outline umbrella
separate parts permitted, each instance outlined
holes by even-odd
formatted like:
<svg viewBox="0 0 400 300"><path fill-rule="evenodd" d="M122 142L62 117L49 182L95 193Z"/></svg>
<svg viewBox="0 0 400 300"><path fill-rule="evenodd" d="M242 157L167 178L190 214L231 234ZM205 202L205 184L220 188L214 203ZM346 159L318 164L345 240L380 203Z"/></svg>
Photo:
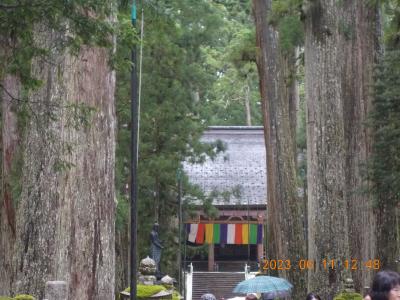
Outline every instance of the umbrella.
<svg viewBox="0 0 400 300"><path fill-rule="evenodd" d="M264 293L264 296L271 297L271 298L280 297L284 296L285 293L289 293L293 286L286 280L282 278L275 277L269 276L257 276L257 277L246 280L239 283L232 292L239 293Z"/></svg>

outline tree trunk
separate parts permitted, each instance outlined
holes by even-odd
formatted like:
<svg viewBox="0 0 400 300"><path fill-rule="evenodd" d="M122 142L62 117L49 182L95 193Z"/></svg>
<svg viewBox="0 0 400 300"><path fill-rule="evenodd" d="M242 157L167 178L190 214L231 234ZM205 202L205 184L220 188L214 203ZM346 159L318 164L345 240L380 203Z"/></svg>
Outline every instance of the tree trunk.
<svg viewBox="0 0 400 300"><path fill-rule="evenodd" d="M14 293L29 293L40 299L44 296L45 282L49 280L64 280L69 283L69 299L114 299L114 291L115 244L114 237L114 179L115 117L114 100L115 74L109 67L109 49L90 47L83 47L77 56L73 56L55 46L64 36L47 28L38 27L36 33L36 42L52 50L50 55L44 59L36 59L32 65L32 71L35 76L43 81L43 86L29 96L31 104L30 116L23 139L22 164L22 192L16 208L16 236L12 251L8 249L0 249L7 256L12 257L12 273L6 275L12 278L12 289Z"/></svg>
<svg viewBox="0 0 400 300"><path fill-rule="evenodd" d="M291 94L291 85L286 83L293 73L292 60L287 56L283 56L279 49L278 34L267 22L266 14L271 8L271 0L253 0L253 7L256 25L257 46L260 50L257 59L257 65L260 78L260 89L262 101L267 157L267 190L268 198L267 202L268 218L268 259L282 259L289 260L294 264L305 256L305 239L303 234L302 213L302 206L298 195L296 182L295 143L289 112ZM305 273L294 267L289 272L281 271L281 276L285 276L294 286L293 294L296 299L305 299Z"/></svg>
<svg viewBox="0 0 400 300"><path fill-rule="evenodd" d="M248 83L245 87L245 99L244 97L245 105L246 122L246 126L250 126L252 125L251 118L251 107L250 103L251 99L250 86Z"/></svg>
<svg viewBox="0 0 400 300"><path fill-rule="evenodd" d="M1 161L2 165L1 182L1 192L2 198L0 210L0 249L5 251L1 253L12 253L12 247L15 240L16 229L15 216L15 200L13 196L17 193L12 192L19 189L21 182L12 176L12 172L18 172L17 168L20 150L18 146L20 139L17 123L16 109L18 106L18 100L20 96L20 86L18 78L7 74L2 83L1 108L1 144L2 156ZM11 275L12 273L12 256L6 255L0 255L0 291L6 291L6 295L10 292L13 279Z"/></svg>
<svg viewBox="0 0 400 300"><path fill-rule="evenodd" d="M345 180L348 198L349 226L349 235L350 257L358 259L360 263L377 258L376 248L377 242L375 233L376 223L372 208L372 198L363 191L369 185L363 178L364 169L371 152L371 132L367 128L365 124L371 110L372 96L371 87L373 83L373 70L378 58L380 29L379 14L377 7L365 1L350 1L345 8L348 22L346 27L354 30L349 32L345 47L344 67L342 79L345 127L346 155L346 161ZM370 286L374 272L364 266L351 272L357 290L361 291L362 287Z"/></svg>
<svg viewBox="0 0 400 300"><path fill-rule="evenodd" d="M358 259L360 262L374 255L374 224L369 198L359 193L362 183L360 171L362 164L368 156L370 142L368 133L363 124L369 109L370 98L367 87L371 85L372 65L376 55L376 46L377 10L363 1L310 1L306 11L305 30L305 56L307 109L308 199L308 225L309 249L308 258L316 261L316 269L309 271L309 290L319 290L324 298L331 299L340 289L345 277L354 276L358 288L369 280L368 270L360 264L356 273L345 270L344 260ZM335 260L336 266L323 268L323 259Z"/></svg>
<svg viewBox="0 0 400 300"><path fill-rule="evenodd" d="M116 253L115 252L116 257L115 268L115 283L116 293L122 291L128 287L130 283L129 280L129 267L128 262L130 262L129 253L130 246L129 243L130 239L129 234L129 228L126 224L122 230L116 230L116 245L115 249Z"/></svg>
<svg viewBox="0 0 400 300"><path fill-rule="evenodd" d="M297 79L298 58L300 52L298 47L296 47L291 56L286 59L287 63L288 63L287 67L289 71L290 75L289 86L289 114L290 126L292 138L293 144L294 142L293 149L293 154L296 165L296 171L297 169L297 162L298 158L297 151L298 153L297 144L297 134L298 120L297 116L299 112L300 100L299 87L299 83Z"/></svg>

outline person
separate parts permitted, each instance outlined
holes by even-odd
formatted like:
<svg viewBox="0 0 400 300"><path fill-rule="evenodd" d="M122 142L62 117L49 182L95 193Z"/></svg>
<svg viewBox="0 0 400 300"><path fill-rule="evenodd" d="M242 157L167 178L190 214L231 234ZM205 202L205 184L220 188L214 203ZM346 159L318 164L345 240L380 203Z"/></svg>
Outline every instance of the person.
<svg viewBox="0 0 400 300"><path fill-rule="evenodd" d="M203 294L200 299L203 300L216 300L216 298L213 294L209 293L205 293L207 294Z"/></svg>
<svg viewBox="0 0 400 300"><path fill-rule="evenodd" d="M321 300L320 296L312 292L308 294L307 293L306 300Z"/></svg>
<svg viewBox="0 0 400 300"><path fill-rule="evenodd" d="M247 294L247 297L246 295L245 300L257 300L258 298L256 294L254 293L249 293L251 294Z"/></svg>
<svg viewBox="0 0 400 300"><path fill-rule="evenodd" d="M369 294L368 292L364 297L363 300L372 300L370 295Z"/></svg>
<svg viewBox="0 0 400 300"><path fill-rule="evenodd" d="M153 225L153 228L150 234L151 244L151 249L150 257L155 261L158 275L160 272L160 263L163 246L160 241L158 233L159 225L157 222Z"/></svg>
<svg viewBox="0 0 400 300"><path fill-rule="evenodd" d="M371 300L400 300L400 276L397 272L389 271L379 271L375 276L373 280L371 289L369 293Z"/></svg>

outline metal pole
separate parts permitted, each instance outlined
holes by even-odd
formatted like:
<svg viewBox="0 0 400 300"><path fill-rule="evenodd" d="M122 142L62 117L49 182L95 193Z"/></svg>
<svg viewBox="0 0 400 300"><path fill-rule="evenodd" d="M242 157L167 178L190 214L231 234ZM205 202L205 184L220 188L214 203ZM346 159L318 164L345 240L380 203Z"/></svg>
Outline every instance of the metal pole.
<svg viewBox="0 0 400 300"><path fill-rule="evenodd" d="M248 234L247 232L248 236L247 251L248 252L247 259L247 266L250 266L250 243L249 238L250 240L250 236L249 232L250 232L249 216L250 218L249 213L249 199L247 199L247 220ZM246 271L247 273L247 270Z"/></svg>
<svg viewBox="0 0 400 300"><path fill-rule="evenodd" d="M181 200L182 196L182 170L178 169L177 175L178 183L178 191L179 211L179 277L178 281L179 287L179 291L182 295L182 236L182 204Z"/></svg>
<svg viewBox="0 0 400 300"><path fill-rule="evenodd" d="M184 273L182 274L184 275L183 278L184 283L183 286L183 294L184 300L186 300L186 271L187 273L186 258L187 240L187 236L186 227L184 230L184 254L183 269Z"/></svg>
<svg viewBox="0 0 400 300"><path fill-rule="evenodd" d="M130 196L131 200L130 215L131 220L130 233L130 277L130 300L136 300L137 288L136 283L137 271L137 263L136 259L137 251L137 209L138 187L137 173L138 155L138 98L137 69L136 44L132 49L131 58L132 62L131 79L131 177L131 182ZM133 0L131 14L132 26L136 28L136 1Z"/></svg>

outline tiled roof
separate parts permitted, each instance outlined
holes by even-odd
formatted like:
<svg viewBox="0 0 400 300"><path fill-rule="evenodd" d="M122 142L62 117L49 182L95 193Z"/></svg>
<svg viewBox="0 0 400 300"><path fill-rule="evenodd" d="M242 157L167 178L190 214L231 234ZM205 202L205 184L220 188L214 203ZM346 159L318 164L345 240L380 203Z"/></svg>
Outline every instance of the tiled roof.
<svg viewBox="0 0 400 300"><path fill-rule="evenodd" d="M266 158L263 127L255 126L246 127L244 126L213 126L206 130L202 138L202 142L212 142L217 140L221 140L227 148L225 152L219 154L217 158L213 161L208 158L204 164L193 164L185 163L184 168L189 177L190 182L199 185L206 194L208 194L215 190L219 192L232 192L232 190L240 190L240 195L230 193L229 197L219 195L213 202L214 205L266 205Z"/></svg>

